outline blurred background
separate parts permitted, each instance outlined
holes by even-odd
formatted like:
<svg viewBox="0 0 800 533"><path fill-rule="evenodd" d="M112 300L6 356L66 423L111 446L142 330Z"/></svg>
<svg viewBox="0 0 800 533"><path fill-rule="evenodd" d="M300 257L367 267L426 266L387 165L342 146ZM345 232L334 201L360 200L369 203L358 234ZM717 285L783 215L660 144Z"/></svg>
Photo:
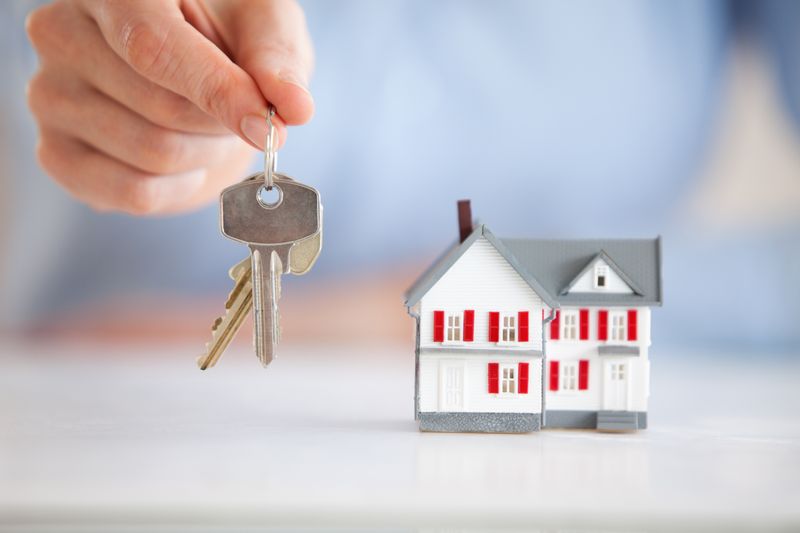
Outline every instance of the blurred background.
<svg viewBox="0 0 800 533"><path fill-rule="evenodd" d="M456 199L472 198L474 215L501 237L664 237L664 306L653 314L654 345L713 346L719 353L765 349L789 353L800 345L800 3L788 1L737 2L721 1L509 2L303 1L318 59L312 86L318 113L309 125L291 130L278 169L319 188L325 208L325 242L320 260L309 276L285 279L281 304L285 342L413 341L412 322L402 306L402 292L457 235ZM36 130L25 105L25 84L37 65L23 28L25 15L41 2L19 0L0 3L0 36L3 77L0 96L0 322L4 335L40 338L88 337L133 340L183 339L202 346L231 286L226 270L246 254L245 248L219 235L217 205L183 216L148 218L96 213L72 199L36 167Z"/></svg>

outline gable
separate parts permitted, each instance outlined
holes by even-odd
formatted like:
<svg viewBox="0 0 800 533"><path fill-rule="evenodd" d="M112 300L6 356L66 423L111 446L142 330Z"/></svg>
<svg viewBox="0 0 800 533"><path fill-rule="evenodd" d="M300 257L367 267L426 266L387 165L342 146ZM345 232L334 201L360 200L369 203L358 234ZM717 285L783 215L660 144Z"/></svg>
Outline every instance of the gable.
<svg viewBox="0 0 800 533"><path fill-rule="evenodd" d="M523 301L540 303L542 298L485 236L480 236L469 247L432 286L423 297L426 306L452 306L456 308L471 308L485 302L495 305L500 302L517 310Z"/></svg>
<svg viewBox="0 0 800 533"><path fill-rule="evenodd" d="M409 310L419 302L462 258L478 240L483 242L476 250L489 250L484 258L489 262L485 264L490 265L499 258L503 268L510 268L525 282L526 287L551 307L556 307L557 304L553 294L548 292L520 263L513 253L483 225L479 225L468 238L461 243L457 243L450 248L438 259L417 280L407 291L405 295L405 304Z"/></svg>
<svg viewBox="0 0 800 533"><path fill-rule="evenodd" d="M566 290L565 294L593 293L618 294L633 294L636 292L607 261L600 257L598 257L590 263ZM596 287L596 276L601 273L604 277L605 287Z"/></svg>

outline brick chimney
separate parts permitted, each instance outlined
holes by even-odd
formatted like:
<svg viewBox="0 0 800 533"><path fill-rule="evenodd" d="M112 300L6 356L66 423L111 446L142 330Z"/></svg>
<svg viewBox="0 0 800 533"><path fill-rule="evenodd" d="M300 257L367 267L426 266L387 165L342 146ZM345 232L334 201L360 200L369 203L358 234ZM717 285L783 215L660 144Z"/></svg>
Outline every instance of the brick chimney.
<svg viewBox="0 0 800 533"><path fill-rule="evenodd" d="M471 210L471 204L469 199L464 199L457 202L460 243L463 243L472 232L473 230L473 226Z"/></svg>

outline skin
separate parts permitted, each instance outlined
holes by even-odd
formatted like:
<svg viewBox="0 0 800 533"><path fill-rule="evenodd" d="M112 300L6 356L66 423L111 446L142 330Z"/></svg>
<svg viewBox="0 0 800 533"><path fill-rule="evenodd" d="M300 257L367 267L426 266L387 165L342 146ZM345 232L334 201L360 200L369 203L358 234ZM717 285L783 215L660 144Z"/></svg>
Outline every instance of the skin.
<svg viewBox="0 0 800 533"><path fill-rule="evenodd" d="M194 209L216 198L221 189L242 177L256 149L263 150L266 134L267 101L275 105L279 147L286 141L286 126L304 124L313 116L314 104L307 87L313 66L313 51L303 12L292 0L60 0L33 11L25 22L28 35L39 56L40 66L28 85L28 102L40 129L37 156L42 168L75 197L100 211L119 211L137 215L174 213Z"/></svg>

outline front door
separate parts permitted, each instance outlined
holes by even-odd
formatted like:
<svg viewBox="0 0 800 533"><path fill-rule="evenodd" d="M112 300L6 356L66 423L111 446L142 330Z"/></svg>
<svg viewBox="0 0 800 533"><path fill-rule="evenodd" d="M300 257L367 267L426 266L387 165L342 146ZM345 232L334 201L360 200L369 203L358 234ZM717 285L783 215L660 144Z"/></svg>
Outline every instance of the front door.
<svg viewBox="0 0 800 533"><path fill-rule="evenodd" d="M464 393L464 365L460 362L442 362L440 369L440 400L439 405L440 411L445 412L462 411L464 407L463 403Z"/></svg>
<svg viewBox="0 0 800 533"><path fill-rule="evenodd" d="M622 361L612 361L606 363L604 395L604 410L621 411L628 410L628 390L629 368L626 362Z"/></svg>

